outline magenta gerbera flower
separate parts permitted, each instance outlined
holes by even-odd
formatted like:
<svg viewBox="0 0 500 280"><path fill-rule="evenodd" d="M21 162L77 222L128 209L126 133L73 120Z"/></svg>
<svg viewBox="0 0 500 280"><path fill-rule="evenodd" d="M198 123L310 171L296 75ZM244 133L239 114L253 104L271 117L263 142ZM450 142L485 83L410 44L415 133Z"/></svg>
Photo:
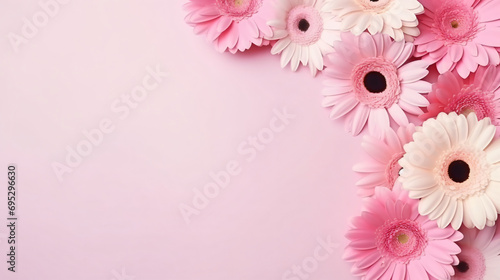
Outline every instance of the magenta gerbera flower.
<svg viewBox="0 0 500 280"><path fill-rule="evenodd" d="M460 231L464 234L464 239L456 243L461 247L461 252L458 256L459 260L459 264L455 266L455 275L450 279L455 280L495 280L500 279L500 269L499 265L500 261L500 235L499 224L492 227L487 227L482 230L462 228Z"/></svg>
<svg viewBox="0 0 500 280"><path fill-rule="evenodd" d="M466 78L471 72L475 72L478 66L495 65L500 64L500 57L496 48L500 47L500 16L498 12L500 6L500 2L487 0L421 0L420 2L424 5L425 13L419 17L421 35L415 39L416 50L416 56L421 56L433 63L437 63L437 69L441 73L456 69L461 77Z"/></svg>
<svg viewBox="0 0 500 280"><path fill-rule="evenodd" d="M327 56L325 73L327 77L325 83L323 106L328 107L333 107L330 116L333 120L347 115L346 129L355 135L359 134L367 122L371 135L378 135L390 125L389 114L398 125L408 125L407 113L418 115L424 113L420 107L428 106L428 101L421 93L428 93L431 89L431 83L422 80L428 73L427 68L429 64L425 61L419 61L407 62L413 52L414 45L403 41L393 42L389 36L384 34L378 34L371 36L366 32L357 37L349 33L341 33L342 42L337 42L334 46L335 52Z"/></svg>
<svg viewBox="0 0 500 280"><path fill-rule="evenodd" d="M372 196L376 187L380 186L392 189L398 177L401 167L398 162L403 157L404 153L403 145L412 141L412 136L415 131L415 127L412 123L407 126L401 127L396 131L390 128L385 131L382 139L371 135L365 135L363 139L362 146L370 158L360 163L356 164L353 168L354 171L360 173L363 177L355 184L359 187L358 194L363 197Z"/></svg>
<svg viewBox="0 0 500 280"><path fill-rule="evenodd" d="M344 259L354 263L352 270L353 274L367 280L388 279L406 279L410 280L433 279L449 279L454 273L452 265L458 265L457 255L461 250L455 242L461 240L464 235L450 227L442 229L437 226L436 222L418 214L418 201L409 199L406 191L401 190L400 186L396 185L392 191L383 187L376 188L374 196L365 201L365 210L357 217L352 220L352 228L345 235L350 242L345 250Z"/></svg>
<svg viewBox="0 0 500 280"><path fill-rule="evenodd" d="M268 16L271 12L263 0L191 0L184 6L188 11L185 21L193 27L196 34L205 34L208 41L212 42L218 51L223 52L227 50L233 53L240 51L244 51L250 48L252 44L259 46L270 43L264 37L271 37L273 33L271 29L267 24Z"/></svg>
<svg viewBox="0 0 500 280"><path fill-rule="evenodd" d="M438 81L432 86L432 90L428 96L429 103L428 112L419 117L424 120L430 118L434 118L441 112L449 113L454 111L458 114L467 114L471 112L475 112L478 119L489 117L494 125L499 125L500 111L500 78L500 74L499 67L493 66L487 67L479 67L477 71L464 80L457 74L453 72L448 72L443 74L438 77Z"/></svg>

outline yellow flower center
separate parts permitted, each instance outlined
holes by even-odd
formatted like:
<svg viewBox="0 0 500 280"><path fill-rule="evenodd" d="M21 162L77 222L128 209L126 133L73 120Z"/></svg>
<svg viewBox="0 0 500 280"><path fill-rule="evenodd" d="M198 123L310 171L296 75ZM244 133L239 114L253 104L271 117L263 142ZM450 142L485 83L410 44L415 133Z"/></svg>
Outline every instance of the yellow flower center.
<svg viewBox="0 0 500 280"><path fill-rule="evenodd" d="M409 240L409 236L405 234L399 234L397 238L399 243L404 244L406 244Z"/></svg>

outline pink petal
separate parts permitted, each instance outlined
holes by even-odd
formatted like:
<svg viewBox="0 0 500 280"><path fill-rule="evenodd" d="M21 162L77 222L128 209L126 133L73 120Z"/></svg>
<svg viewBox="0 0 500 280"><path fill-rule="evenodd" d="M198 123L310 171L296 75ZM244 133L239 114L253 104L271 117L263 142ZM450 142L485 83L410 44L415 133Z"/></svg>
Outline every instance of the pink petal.
<svg viewBox="0 0 500 280"><path fill-rule="evenodd" d="M396 60L393 60L393 64L394 63L396 67L399 67L409 59L413 52L414 48L413 44L409 43L406 43L402 52L399 57L398 56Z"/></svg>
<svg viewBox="0 0 500 280"><path fill-rule="evenodd" d="M353 135L357 135L361 132L365 125L368 119L371 110L364 105L363 104L359 104L356 109L353 120L352 127L352 133Z"/></svg>
<svg viewBox="0 0 500 280"><path fill-rule="evenodd" d="M396 265L393 275L393 279L405 279L406 269L406 265L404 265L398 264L400 265Z"/></svg>
<svg viewBox="0 0 500 280"><path fill-rule="evenodd" d="M412 105L408 103L403 100L400 100L398 104L401 108L402 109L407 112L414 115L419 115L423 113L422 109L421 109L417 106Z"/></svg>
<svg viewBox="0 0 500 280"><path fill-rule="evenodd" d="M375 264L381 257L379 253L380 252L374 251L370 253L372 254L365 254L363 258L358 262L356 264L358 268L363 269L367 269Z"/></svg>
<svg viewBox="0 0 500 280"><path fill-rule="evenodd" d="M431 91L432 90L432 86L429 82L421 80L416 82L405 84L405 87L407 87L421 93L427 93Z"/></svg>
<svg viewBox="0 0 500 280"><path fill-rule="evenodd" d="M496 26L493 24L485 24L484 26L484 30L480 32L478 32L476 39L475 37L475 42L476 42L483 45L493 47L500 47L500 36L496 35L500 33L500 26Z"/></svg>
<svg viewBox="0 0 500 280"><path fill-rule="evenodd" d="M379 186L383 184L385 180L383 173L372 173L365 176L361 179L356 182L356 186L360 186L367 185L375 187L375 186Z"/></svg>
<svg viewBox="0 0 500 280"><path fill-rule="evenodd" d="M430 104L429 103L429 102L425 97L418 93L413 91L407 90L403 90L402 94L400 95L401 99L408 103L409 104L420 107L424 107Z"/></svg>
<svg viewBox="0 0 500 280"><path fill-rule="evenodd" d="M393 104L388 110L389 113L394 120L398 125L403 126L408 125L408 119L406 115L399 105L397 104Z"/></svg>
<svg viewBox="0 0 500 280"><path fill-rule="evenodd" d="M429 280L429 279L428 275L424 267L419 261L416 260L411 262L407 265L407 275L411 275L412 280L413 279L424 280Z"/></svg>
<svg viewBox="0 0 500 280"><path fill-rule="evenodd" d="M369 161L365 161L355 164L353 167L353 171L360 173L381 172L385 170L385 166L377 162Z"/></svg>
<svg viewBox="0 0 500 280"><path fill-rule="evenodd" d="M330 114L330 118L335 119L339 118L352 111L356 106L359 102L354 98L350 96L348 96L341 101L336 104L333 108Z"/></svg>
<svg viewBox="0 0 500 280"><path fill-rule="evenodd" d="M418 60L420 61L411 62L399 68L399 76L403 83L409 83L414 82L421 79L425 77L429 72L427 69L428 66L428 62L422 60Z"/></svg>
<svg viewBox="0 0 500 280"><path fill-rule="evenodd" d="M427 246L425 252L427 254L435 260L443 264L450 264L453 262L453 258L447 253L432 246Z"/></svg>
<svg viewBox="0 0 500 280"><path fill-rule="evenodd" d="M368 121L368 126L371 134L376 136L377 135L381 135L382 131L388 127L390 126L390 122L388 114L386 109L380 108L376 108L378 109L371 109L370 114Z"/></svg>
<svg viewBox="0 0 500 280"><path fill-rule="evenodd" d="M429 274L437 279L447 279L449 276L443 268L443 265L440 264L433 259L428 257L423 257L421 260L422 265L423 265Z"/></svg>
<svg viewBox="0 0 500 280"><path fill-rule="evenodd" d="M383 275L390 266L390 265L385 264L383 260L382 259L378 261L370 268L365 276L365 279L379 279L379 277Z"/></svg>
<svg viewBox="0 0 500 280"><path fill-rule="evenodd" d="M376 57L377 55L377 48L373 39L372 40L372 36L367 33L362 33L360 36L359 41L359 45L361 54L366 57Z"/></svg>
<svg viewBox="0 0 500 280"><path fill-rule="evenodd" d="M450 57L451 56L447 55L437 62L436 66L439 73L444 73L450 70L452 67L454 63Z"/></svg>
<svg viewBox="0 0 500 280"><path fill-rule="evenodd" d="M455 44L450 46L449 55L452 61L453 62L457 62L462 58L463 54L463 46Z"/></svg>
<svg viewBox="0 0 500 280"><path fill-rule="evenodd" d="M217 27L217 31L222 33L223 32L233 23L233 21L232 19L228 17L223 16L218 20Z"/></svg>
<svg viewBox="0 0 500 280"><path fill-rule="evenodd" d="M488 54L485 49L486 48L481 45L477 45L478 53L477 57L475 60L476 63L482 66L484 66L488 65L489 60L488 58Z"/></svg>
<svg viewBox="0 0 500 280"><path fill-rule="evenodd" d="M485 48L485 49L488 54L489 60L492 65L496 65L500 64L500 56L498 52L494 48L486 47Z"/></svg>

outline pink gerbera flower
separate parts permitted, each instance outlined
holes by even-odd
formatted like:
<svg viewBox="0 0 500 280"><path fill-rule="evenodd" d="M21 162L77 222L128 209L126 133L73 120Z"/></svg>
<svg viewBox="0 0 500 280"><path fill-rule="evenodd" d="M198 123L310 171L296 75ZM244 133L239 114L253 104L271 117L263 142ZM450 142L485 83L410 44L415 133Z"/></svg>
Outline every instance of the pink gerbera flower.
<svg viewBox="0 0 500 280"><path fill-rule="evenodd" d="M413 51L413 44L402 41L393 42L388 35L378 34L371 36L366 32L357 37L349 33L342 33L342 42L337 42L334 46L335 52L327 56L325 73L327 77L325 84L323 106L328 107L333 106L330 117L336 119L347 115L346 129L355 135L359 134L367 122L372 135L378 135L390 125L389 115L400 125L408 125L408 119L405 112L418 115L424 112L420 108L428 105L428 100L420 94L431 91L431 83L422 80L428 73L428 63L424 61L407 62Z"/></svg>
<svg viewBox="0 0 500 280"><path fill-rule="evenodd" d="M447 72L439 77L437 83L433 84L432 89L428 96L430 103L428 107L428 112L419 117L424 120L430 118L434 118L441 112L449 113L454 111L458 114L467 114L471 112L475 112L478 119L489 117L494 125L499 125L500 111L500 102L497 101L500 99L500 74L499 67L493 66L487 67L479 67L476 73L471 75L465 80L453 72Z"/></svg>
<svg viewBox="0 0 500 280"><path fill-rule="evenodd" d="M458 256L459 260L459 264L455 268L455 275L450 279L455 280L495 280L500 279L500 232L498 224L493 227L487 227L482 230L462 228L461 231L464 235L464 239L456 243L461 247L461 252Z"/></svg>
<svg viewBox="0 0 500 280"><path fill-rule="evenodd" d="M495 65L500 64L500 57L496 48L500 47L500 16L498 12L500 6L500 2L487 0L420 0L425 8L425 13L419 17L421 34L415 40L416 50L416 56L421 56L433 63L437 63L437 69L441 73L456 69L461 77L466 78L471 72L475 72L478 66Z"/></svg>
<svg viewBox="0 0 500 280"><path fill-rule="evenodd" d="M193 26L196 34L204 33L209 41L213 43L216 49L221 52L228 50L232 53L239 51L244 51L250 48L252 44L259 46L270 43L263 37L269 37L273 34L271 28L265 23L268 19L269 9L264 4L264 0L191 0L184 6L188 10L188 14L185 19L187 23Z"/></svg>
<svg viewBox="0 0 500 280"><path fill-rule="evenodd" d="M361 197L372 196L376 187L380 186L392 189L398 177L401 167L398 162L403 157L404 153L403 145L412 141L412 136L415 131L415 127L412 123L407 126L401 127L395 132L392 128L387 129L382 139L369 135L365 135L363 139L362 147L371 158L363 162L356 164L353 168L354 171L362 174L364 177L355 184L360 187L357 192Z"/></svg>
<svg viewBox="0 0 500 280"><path fill-rule="evenodd" d="M455 242L461 240L464 235L450 227L442 229L437 226L436 222L418 214L418 201L409 199L407 191L402 191L400 186L396 185L393 191L386 188L376 188L374 196L365 201L365 209L360 216L356 217L352 220L352 228L345 235L350 242L345 250L344 259L354 263L352 270L353 274L367 280L388 279L403 279L412 280L431 279L435 280L449 279L454 273L452 265L458 265L457 255L461 250Z"/></svg>

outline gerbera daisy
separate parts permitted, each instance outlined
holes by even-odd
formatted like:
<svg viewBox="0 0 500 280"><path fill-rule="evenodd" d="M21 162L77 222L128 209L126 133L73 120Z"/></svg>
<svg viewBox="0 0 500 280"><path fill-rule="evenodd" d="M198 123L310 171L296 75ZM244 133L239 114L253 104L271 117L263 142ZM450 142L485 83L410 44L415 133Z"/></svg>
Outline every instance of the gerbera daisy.
<svg viewBox="0 0 500 280"><path fill-rule="evenodd" d="M325 11L323 0L276 0L276 19L267 23L273 28L274 34L269 40L278 40L271 50L272 55L281 53L281 66L284 67L289 63L293 71L297 70L300 63L305 66L308 65L313 76L324 68L323 56L333 51L333 42L340 39L340 24L329 11Z"/></svg>
<svg viewBox="0 0 500 280"><path fill-rule="evenodd" d="M437 63L437 69L441 73L456 69L461 77L466 78L471 72L475 72L478 66L495 65L500 64L500 57L496 48L500 47L500 16L497 11L500 7L499 1L479 0L420 0L425 8L425 13L419 17L421 35L415 38L416 56L421 56L433 63Z"/></svg>
<svg viewBox="0 0 500 280"><path fill-rule="evenodd" d="M461 252L458 256L459 260L459 264L455 268L455 275L450 279L455 280L495 280L500 279L500 268L498 265L500 262L500 232L497 225L493 227L487 227L480 231L476 229L462 229L461 231L464 235L464 239L456 243L461 247Z"/></svg>
<svg viewBox="0 0 500 280"><path fill-rule="evenodd" d="M373 35L379 33L387 34L397 41L405 39L408 41L413 41L414 36L418 36L420 32L417 26L418 22L416 15L423 13L425 8L416 0L336 0L329 2L328 7L342 20L342 31L350 31L356 35L360 35L363 31L367 30Z"/></svg>
<svg viewBox="0 0 500 280"><path fill-rule="evenodd" d="M252 44L259 46L270 43L263 37L269 37L273 34L271 28L266 24L270 10L264 3L267 1L259 0L191 0L184 5L188 12L185 21L193 27L196 34L204 33L208 41L212 42L217 50L221 52L228 50L232 53L239 51L244 51L250 48Z"/></svg>
<svg viewBox="0 0 500 280"><path fill-rule="evenodd" d="M478 121L475 113L471 112L467 117L453 112L449 114L441 113L434 119L429 119L423 123L422 127L418 127L413 136L414 141L404 146L406 153L399 162L403 168L400 177L404 188L408 190L411 198L420 199L419 206L420 215L429 215L430 220L437 220L439 227L445 227L451 224L456 230L463 224L468 228L476 227L480 229L494 224L500 210L500 141L491 142L497 130L488 117Z"/></svg>
<svg viewBox="0 0 500 280"><path fill-rule="evenodd" d="M323 91L324 98L323 106L328 107L333 106L330 117L334 119L347 115L348 130L355 135L359 134L367 122L371 135L378 135L390 125L389 115L400 125L408 125L408 119L405 112L412 114L419 115L423 113L421 107L428 106L428 100L420 94L431 91L431 83L422 80L428 73L428 63L424 61L415 61L406 63L413 51L413 44L402 41L394 43L387 34L377 34L372 36L365 32L358 37L350 33L342 33L342 42L335 43L335 52L327 56L325 74L327 78L324 83L326 87Z"/></svg>
<svg viewBox="0 0 500 280"><path fill-rule="evenodd" d="M499 125L500 111L500 102L497 101L500 99L500 74L499 67L493 66L487 67L479 67L476 73L472 74L465 80L453 72L448 72L441 75L438 79L437 83L433 84L432 90L427 97L430 103L428 107L428 112L419 117L424 120L435 117L441 112L449 113L454 111L458 114L466 114L470 112L475 112L479 120L489 116L494 125Z"/></svg>
<svg viewBox="0 0 500 280"><path fill-rule="evenodd" d="M392 189L398 177L401 167L398 162L404 154L403 145L410 142L415 131L415 127L412 123L407 126L401 127L396 132L390 128L386 130L382 139L371 135L365 135L363 139L362 146L370 158L363 162L356 164L353 168L354 171L362 174L364 177L355 184L360 187L358 190L358 194L363 197L369 196L373 195L375 187L380 186Z"/></svg>
<svg viewBox="0 0 500 280"><path fill-rule="evenodd" d="M461 250L455 242L461 240L464 235L450 227L442 229L437 226L436 222L418 214L418 201L410 199L406 191L402 191L400 187L396 184L393 191L380 187L376 188L374 196L365 201L365 209L360 215L352 220L352 228L347 232L346 237L349 241L344 254L344 259L354 263L352 271L355 276L361 276L365 279L371 280L386 279L404 279L411 280L432 279L436 280L449 279L454 273L452 265L458 264L457 255Z"/></svg>

